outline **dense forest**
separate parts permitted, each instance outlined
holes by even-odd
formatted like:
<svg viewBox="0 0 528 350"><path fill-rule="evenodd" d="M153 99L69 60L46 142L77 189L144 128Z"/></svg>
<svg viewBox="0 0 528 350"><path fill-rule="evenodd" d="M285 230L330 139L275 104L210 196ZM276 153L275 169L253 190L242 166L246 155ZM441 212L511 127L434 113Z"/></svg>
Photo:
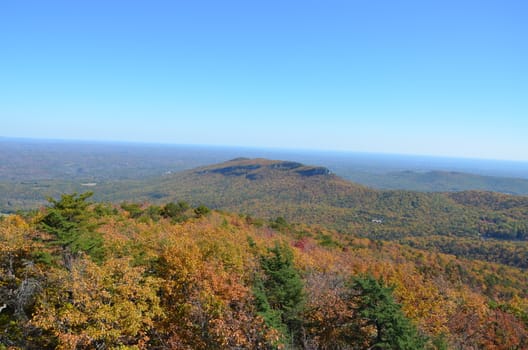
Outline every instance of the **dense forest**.
<svg viewBox="0 0 528 350"><path fill-rule="evenodd" d="M11 215L0 218L0 349L377 349L526 349L528 345L528 278L525 271L514 267L413 248L393 242L383 242L314 226L290 223L282 217L266 220L246 215L214 211L203 205L192 206L182 201L153 205L124 202L119 205L90 202L91 193L66 195L50 201L48 207L22 215Z"/></svg>

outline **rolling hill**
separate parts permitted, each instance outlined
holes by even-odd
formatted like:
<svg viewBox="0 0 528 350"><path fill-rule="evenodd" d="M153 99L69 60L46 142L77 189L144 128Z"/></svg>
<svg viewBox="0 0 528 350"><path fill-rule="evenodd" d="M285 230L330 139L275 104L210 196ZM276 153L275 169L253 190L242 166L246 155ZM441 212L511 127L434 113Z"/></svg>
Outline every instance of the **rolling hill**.
<svg viewBox="0 0 528 350"><path fill-rule="evenodd" d="M395 240L420 249L435 250L460 256L498 262L528 269L528 246L525 242L528 238L528 198L489 192L472 191L448 193L427 193L407 191L380 191L344 180L323 167L309 166L294 162L262 159L238 158L227 162L168 175L163 178L123 192L111 187L101 186L95 193L98 200L121 200L160 204L169 202L186 201L194 205L205 205L209 207L272 220L283 218L288 222L316 225L372 239Z"/></svg>
<svg viewBox="0 0 528 350"><path fill-rule="evenodd" d="M271 218L281 216L289 220L323 225L346 231L361 229L376 237L411 235L448 234L458 236L498 236L502 238L525 239L528 198L488 192L471 191L452 193L426 193L400 190L388 191L376 190L344 180L323 167L307 166L297 162L239 158L223 163L194 169L166 176L161 180L150 183L127 193L112 193L109 188L105 190L109 199L120 197L124 199L133 198L151 202L163 202L183 200L196 204L202 204L215 208Z"/></svg>
<svg viewBox="0 0 528 350"><path fill-rule="evenodd" d="M28 182L17 185L0 185L3 194L0 200L3 207L42 205L46 196L58 197L61 192L77 192L94 191L96 199L110 202L131 201L141 201L159 204L174 201L185 200L195 205L202 204L213 208L243 213L265 218L285 217L289 221L317 224L344 231L353 231L372 238L394 239L411 236L451 235L461 237L476 237L524 240L528 237L528 197L477 191L434 193L398 190L377 190L345 180L324 167L305 165L297 162L262 159L237 158L230 161L145 179L110 179L85 183L55 180Z"/></svg>
<svg viewBox="0 0 528 350"><path fill-rule="evenodd" d="M262 159L237 158L230 161L143 180L108 180L89 187L72 184L68 187L67 192L94 191L96 200L117 203L125 201L149 203L160 205L170 202L186 201L196 206L203 205L216 209L240 213L271 220L281 217L288 222L316 225L372 239L395 240L417 248L431 250L528 268L528 197L478 191L432 193L398 190L377 190L345 180L324 167L305 165L297 162ZM36 188L26 194L30 197L26 203L43 202L41 190ZM61 194L55 188L49 195L56 198ZM17 188L7 186L6 190L17 192ZM4 201L9 198L9 194L0 199Z"/></svg>
<svg viewBox="0 0 528 350"><path fill-rule="evenodd" d="M418 171L406 170L402 171L381 173L347 171L343 175L349 180L380 189L401 189L426 192L452 192L472 190L490 191L518 195L528 195L528 180L521 178L481 175L456 171L443 171L439 170L429 171Z"/></svg>

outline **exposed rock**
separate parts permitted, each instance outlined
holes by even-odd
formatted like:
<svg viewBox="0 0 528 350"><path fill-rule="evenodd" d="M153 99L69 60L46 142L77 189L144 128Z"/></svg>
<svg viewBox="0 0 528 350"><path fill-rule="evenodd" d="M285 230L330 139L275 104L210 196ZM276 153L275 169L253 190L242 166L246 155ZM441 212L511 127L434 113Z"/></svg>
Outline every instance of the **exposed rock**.
<svg viewBox="0 0 528 350"><path fill-rule="evenodd" d="M300 169L295 172L303 176L309 176L324 175L328 175L330 174L330 170L324 167L310 167L306 168Z"/></svg>

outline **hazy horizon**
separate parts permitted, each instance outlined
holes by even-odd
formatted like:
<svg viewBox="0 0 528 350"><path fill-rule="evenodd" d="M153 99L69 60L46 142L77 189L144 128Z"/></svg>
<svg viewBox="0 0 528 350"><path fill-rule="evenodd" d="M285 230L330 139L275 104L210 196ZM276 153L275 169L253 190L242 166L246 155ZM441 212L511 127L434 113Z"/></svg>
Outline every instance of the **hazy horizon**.
<svg viewBox="0 0 528 350"><path fill-rule="evenodd" d="M89 139L57 138L17 137L6 136L0 135L0 140L15 141L21 141L51 143L66 143L79 144L126 145L151 147L191 147L202 148L233 149L278 152L294 152L312 154L320 154L355 155L391 157L426 158L444 160L467 161L508 163L517 164L524 164L528 165L528 160L488 158L474 157L452 156L413 153L370 152L368 151L343 150L339 149L311 148L280 147L250 146L231 144L204 144L182 143L164 142L148 141Z"/></svg>
<svg viewBox="0 0 528 350"><path fill-rule="evenodd" d="M435 171L456 172L488 176L498 176L510 178L521 178L528 179L528 162L515 160L449 157L413 154L404 154L304 149L236 146L228 145L205 145L144 142L56 139L14 138L0 136L0 145L8 152L12 150L29 154L34 153L49 156L55 154L57 158L67 153L74 159L82 154L99 157L114 154L120 157L125 154L129 157L141 158L150 152L154 168L159 166L154 159L160 160L165 158L164 162L169 163L183 158L186 165L181 169L188 169L200 166L223 162L239 157L256 158L264 158L289 161L296 161L310 165L325 166L342 175L353 169L360 172L385 174L404 171L423 172Z"/></svg>

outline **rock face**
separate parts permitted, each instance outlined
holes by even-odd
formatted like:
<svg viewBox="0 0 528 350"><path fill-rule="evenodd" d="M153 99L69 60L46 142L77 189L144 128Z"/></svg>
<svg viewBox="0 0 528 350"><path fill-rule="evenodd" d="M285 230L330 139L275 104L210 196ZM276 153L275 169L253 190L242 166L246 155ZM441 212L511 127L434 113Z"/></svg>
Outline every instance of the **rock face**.
<svg viewBox="0 0 528 350"><path fill-rule="evenodd" d="M330 174L330 170L324 167L303 167L305 168L295 171L299 174L303 176L309 176L324 175L328 175Z"/></svg>
<svg viewBox="0 0 528 350"><path fill-rule="evenodd" d="M271 173L278 172L290 175L299 175L303 177L320 176L326 176L331 174L330 170L324 167L319 167L307 166L298 162L286 161L278 161L263 159L236 158L230 161L214 166L202 168L196 171L197 175L212 174L220 174L226 176L234 176L238 177L243 176L250 180L258 180L264 178Z"/></svg>

